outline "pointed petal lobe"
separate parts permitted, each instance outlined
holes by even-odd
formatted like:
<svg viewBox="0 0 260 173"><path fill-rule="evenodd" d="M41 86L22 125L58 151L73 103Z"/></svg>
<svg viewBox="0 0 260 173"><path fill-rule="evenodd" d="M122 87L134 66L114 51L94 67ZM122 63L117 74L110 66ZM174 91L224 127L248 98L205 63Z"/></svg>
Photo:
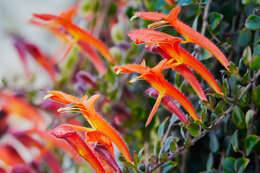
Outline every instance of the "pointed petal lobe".
<svg viewBox="0 0 260 173"><path fill-rule="evenodd" d="M200 99L204 101L208 101L206 96L199 82L195 76L190 69L185 66L186 65L180 64L182 65L174 66L173 65L173 69L180 73L189 83L193 88L197 94L200 98Z"/></svg>
<svg viewBox="0 0 260 173"><path fill-rule="evenodd" d="M146 20L153 21L157 21L161 20L168 17L167 16L167 15L161 13L155 12L136 12L135 11L134 16L136 16L140 17Z"/></svg>
<svg viewBox="0 0 260 173"><path fill-rule="evenodd" d="M180 110L174 102L169 96L165 95L166 96L163 96L161 103L170 111L178 117L182 122L187 123L189 122L186 117L184 113ZM147 95L149 95L151 97L157 98L159 94L159 93L156 89L151 87L152 88L150 88L145 91Z"/></svg>
<svg viewBox="0 0 260 173"><path fill-rule="evenodd" d="M159 106L164 95L164 93L159 93L159 94L155 103L146 122L145 126L147 127L151 121Z"/></svg>

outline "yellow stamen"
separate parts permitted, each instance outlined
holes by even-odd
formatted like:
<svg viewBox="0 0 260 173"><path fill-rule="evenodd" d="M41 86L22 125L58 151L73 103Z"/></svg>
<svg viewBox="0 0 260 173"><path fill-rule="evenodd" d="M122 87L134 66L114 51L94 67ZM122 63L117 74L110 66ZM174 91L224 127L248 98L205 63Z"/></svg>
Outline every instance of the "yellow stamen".
<svg viewBox="0 0 260 173"><path fill-rule="evenodd" d="M148 29L156 29L167 26L171 26L168 21L166 21L162 20L162 21L155 22L151 24L148 25Z"/></svg>
<svg viewBox="0 0 260 173"><path fill-rule="evenodd" d="M130 80L129 82L132 83L136 82L138 80L142 80L143 78L143 76L141 75L135 78Z"/></svg>

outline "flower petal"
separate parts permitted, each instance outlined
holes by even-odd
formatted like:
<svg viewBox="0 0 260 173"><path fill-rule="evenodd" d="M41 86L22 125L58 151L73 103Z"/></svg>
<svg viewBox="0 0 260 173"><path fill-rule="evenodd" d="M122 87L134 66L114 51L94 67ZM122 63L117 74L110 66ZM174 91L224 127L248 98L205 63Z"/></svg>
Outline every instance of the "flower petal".
<svg viewBox="0 0 260 173"><path fill-rule="evenodd" d="M30 43L26 43L25 46L26 49L36 61L36 62L44 68L54 82L56 79L55 80L55 76L57 72L57 71L55 67L55 63L50 59L44 55L36 45Z"/></svg>
<svg viewBox="0 0 260 173"><path fill-rule="evenodd" d="M33 123L34 127L38 127L37 128L41 127L45 125L45 121L39 111L34 107L27 101L22 98L17 97L10 93L0 91L0 106L9 114L13 114L21 117L28 120L28 121Z"/></svg>
<svg viewBox="0 0 260 173"><path fill-rule="evenodd" d="M86 133L86 140L87 144L89 142L97 142L104 145L108 150L113 157L114 157L114 151L112 143L110 139L103 133L100 131L97 130L93 131Z"/></svg>
<svg viewBox="0 0 260 173"><path fill-rule="evenodd" d="M114 68L115 72L118 73L137 73L142 74L148 72L148 69L145 67L140 65L134 64L126 64L128 65L119 66Z"/></svg>
<svg viewBox="0 0 260 173"><path fill-rule="evenodd" d="M163 32L156 31L149 29L139 29L131 31L128 34L129 37L137 44L145 43L150 44L168 43L173 44L178 44L182 41L180 38L171 36L171 35L163 33Z"/></svg>
<svg viewBox="0 0 260 173"><path fill-rule="evenodd" d="M157 21L167 18L167 15L163 14L164 13L152 12L136 12L135 11L134 16L136 16L140 17L146 20L153 21Z"/></svg>
<svg viewBox="0 0 260 173"><path fill-rule="evenodd" d="M132 158L128 149L125 143L114 128L110 125L96 112L95 113L95 109L94 105L98 98L98 95L95 95L86 100L82 98L83 105L78 105L79 108L81 108L81 112L94 128L102 132L111 139L111 141L115 144L126 159L129 162L133 162Z"/></svg>
<svg viewBox="0 0 260 173"><path fill-rule="evenodd" d="M58 102L60 102L66 104L77 104L81 101L79 99L75 97L68 94L62 93L64 92L56 91L49 91L47 97Z"/></svg>
<svg viewBox="0 0 260 173"><path fill-rule="evenodd" d="M198 120L201 121L201 119L197 114L194 108L187 98L179 91L167 81L165 79L162 83L163 87L165 88L166 92L165 94L168 95L173 98L181 104L187 111L194 120Z"/></svg>
<svg viewBox="0 0 260 173"><path fill-rule="evenodd" d="M170 111L176 115L182 122L187 123L189 122L185 116L185 115L177 106L174 102L169 96L165 95L166 96L163 96L161 103ZM159 94L159 93L156 89L151 87L152 88L150 88L145 91L147 95L148 94L151 97L157 98Z"/></svg>
<svg viewBox="0 0 260 173"><path fill-rule="evenodd" d="M165 51L171 56L176 59L177 59L177 62L180 61L179 63L182 63L188 66L193 69L202 76L213 89L219 94L223 94L216 81L210 72L206 69L204 65L194 57L191 54L181 47L179 46L175 48L177 49L172 49L170 46L166 45L165 45L161 48Z"/></svg>
<svg viewBox="0 0 260 173"><path fill-rule="evenodd" d="M88 55L88 57L95 67L99 73L103 75L104 74L106 73L106 68L96 52L88 42L81 40L80 41L79 39L78 44L83 52Z"/></svg>
<svg viewBox="0 0 260 173"><path fill-rule="evenodd" d="M6 145L4 145L0 146L0 160L2 160L6 165L13 166L21 164L25 164L25 161L24 160L14 147L8 144Z"/></svg>
<svg viewBox="0 0 260 173"><path fill-rule="evenodd" d="M44 156L44 160L45 160L47 164L49 169L54 173L63 173L61 166L58 159L53 153L49 152L47 152Z"/></svg>
<svg viewBox="0 0 260 173"><path fill-rule="evenodd" d="M146 122L145 127L147 127L151 121L158 108L164 95L164 93L159 93L159 94L153 107L148 118Z"/></svg>
<svg viewBox="0 0 260 173"><path fill-rule="evenodd" d="M90 124L93 128L102 132L110 138L112 142L116 145L128 162L133 162L129 151L126 145L122 139L113 127L108 124L95 110L95 103L99 97L99 95L95 95L91 97L88 100L86 96L81 99L81 100L77 98L61 92L57 91L50 91L49 94L50 98L54 100L59 101L66 104L75 104L82 113L86 119Z"/></svg>
<svg viewBox="0 0 260 173"><path fill-rule="evenodd" d="M97 158L92 150L83 140L77 133L74 129L62 126L55 128L52 132L52 134L58 138L61 138L66 140L78 153L81 156L99 173L105 173L105 171L100 162L98 158Z"/></svg>
<svg viewBox="0 0 260 173"><path fill-rule="evenodd" d="M200 99L204 101L208 101L206 96L199 82L195 76L190 69L185 66L186 65L180 64L182 65L172 66L172 67L175 71L179 72L189 83L193 88L197 94L200 98Z"/></svg>
<svg viewBox="0 0 260 173"><path fill-rule="evenodd" d="M168 16L167 19L180 34L189 42L197 44L209 51L212 55L214 55L223 66L228 70L229 70L228 66L230 65L229 61L227 59L220 49L211 41L207 38L184 23L178 19L178 15L181 9L181 7L177 7L173 9Z"/></svg>
<svg viewBox="0 0 260 173"><path fill-rule="evenodd" d="M105 169L107 173L120 173L122 172L115 159L107 149L104 145L98 145L100 144L96 145L95 145L94 149L98 154L101 161L104 166Z"/></svg>

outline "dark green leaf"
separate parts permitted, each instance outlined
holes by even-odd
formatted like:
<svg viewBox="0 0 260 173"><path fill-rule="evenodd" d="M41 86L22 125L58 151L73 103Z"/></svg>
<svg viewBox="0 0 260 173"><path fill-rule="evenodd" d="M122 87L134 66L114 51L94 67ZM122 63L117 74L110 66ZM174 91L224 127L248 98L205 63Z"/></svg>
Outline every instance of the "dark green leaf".
<svg viewBox="0 0 260 173"><path fill-rule="evenodd" d="M209 14L208 18L208 22L210 26L211 30L213 30L218 26L220 22L223 18L223 15L219 13L215 12L213 12Z"/></svg>
<svg viewBox="0 0 260 173"><path fill-rule="evenodd" d="M249 63L252 59L252 52L250 47L249 46L245 48L243 52L242 59L243 57L243 62L247 67L249 64Z"/></svg>
<svg viewBox="0 0 260 173"><path fill-rule="evenodd" d="M224 105L224 103L221 99L221 101L219 101L215 109L215 113L218 115L222 114Z"/></svg>
<svg viewBox="0 0 260 173"><path fill-rule="evenodd" d="M235 152L237 152L239 148L238 134L238 130L236 130L233 134L231 140L232 147Z"/></svg>
<svg viewBox="0 0 260 173"><path fill-rule="evenodd" d="M160 125L158 129L158 132L157 133L160 138L162 138L164 134L165 125L168 119L167 117Z"/></svg>
<svg viewBox="0 0 260 173"><path fill-rule="evenodd" d="M255 88L253 92L253 101L255 102L256 106L260 107L260 86L259 86Z"/></svg>
<svg viewBox="0 0 260 173"><path fill-rule="evenodd" d="M173 141L175 137L171 136L169 136L166 140L164 146L164 151L168 151L170 148L170 146Z"/></svg>
<svg viewBox="0 0 260 173"><path fill-rule="evenodd" d="M249 29L254 30L256 30L260 29L260 16L254 15L250 15L246 20L245 26Z"/></svg>
<svg viewBox="0 0 260 173"><path fill-rule="evenodd" d="M260 56L259 55L255 55L257 56L254 56L252 62L251 60L250 67L254 70L256 70L260 69Z"/></svg>
<svg viewBox="0 0 260 173"><path fill-rule="evenodd" d="M239 44L241 47L245 47L245 46L249 45L250 41L251 41L252 33L249 29L244 28L240 31L239 36Z"/></svg>
<svg viewBox="0 0 260 173"><path fill-rule="evenodd" d="M239 128L241 128L241 129L245 127L244 116L242 110L239 108L241 107L235 106L232 113L232 120L235 125Z"/></svg>
<svg viewBox="0 0 260 173"><path fill-rule="evenodd" d="M227 157L223 162L222 166L224 170L225 173L235 173L234 167L235 161L235 159L231 157Z"/></svg>
<svg viewBox="0 0 260 173"><path fill-rule="evenodd" d="M190 125L189 123L188 129L191 135L195 137L199 135L200 131L200 126L198 124L192 123Z"/></svg>
<svg viewBox="0 0 260 173"><path fill-rule="evenodd" d="M258 142L259 141L259 137L255 135L248 135L245 140L245 145L246 153L247 157L252 151L254 147Z"/></svg>
<svg viewBox="0 0 260 173"><path fill-rule="evenodd" d="M246 123L246 127L248 128L250 123L250 121L253 117L255 113L255 111L251 109L247 111L245 119Z"/></svg>
<svg viewBox="0 0 260 173"><path fill-rule="evenodd" d="M253 55L251 56L257 56L258 55L259 57L260 53L260 44L257 44L254 48ZM260 38L258 41L260 42Z"/></svg>
<svg viewBox="0 0 260 173"><path fill-rule="evenodd" d="M213 154L211 153L210 153L208 158L206 168L207 166L207 170L211 170L213 166L214 160Z"/></svg>
<svg viewBox="0 0 260 173"><path fill-rule="evenodd" d="M209 145L210 149L213 153L216 153L219 149L219 143L216 135L214 134L216 133L210 133L210 141Z"/></svg>
<svg viewBox="0 0 260 173"><path fill-rule="evenodd" d="M236 159L234 166L236 173L243 173L249 162L249 159L245 158L238 158L240 159Z"/></svg>

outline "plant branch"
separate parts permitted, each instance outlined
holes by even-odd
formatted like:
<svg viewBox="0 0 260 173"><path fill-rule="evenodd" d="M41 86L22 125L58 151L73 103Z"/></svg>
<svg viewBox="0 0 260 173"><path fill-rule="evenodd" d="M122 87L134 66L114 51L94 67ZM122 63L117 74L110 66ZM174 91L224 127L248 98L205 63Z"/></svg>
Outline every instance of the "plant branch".
<svg viewBox="0 0 260 173"><path fill-rule="evenodd" d="M173 153L163 162L160 162L149 169L148 173L152 173L155 170L160 167L166 162L174 159L176 156L187 148L186 146L181 146ZM247 85L240 94L238 98L239 101L246 93L251 87L254 82L260 75L260 70L258 70L254 77L251 79ZM214 123L214 128L212 129L216 128L217 125L221 123L225 116L231 113L234 107L234 105L232 105L224 112L223 112L221 116L217 118L217 119ZM212 130L205 130L201 132L199 136L192 139L191 141L191 145L188 146L192 146L193 145L211 131Z"/></svg>

